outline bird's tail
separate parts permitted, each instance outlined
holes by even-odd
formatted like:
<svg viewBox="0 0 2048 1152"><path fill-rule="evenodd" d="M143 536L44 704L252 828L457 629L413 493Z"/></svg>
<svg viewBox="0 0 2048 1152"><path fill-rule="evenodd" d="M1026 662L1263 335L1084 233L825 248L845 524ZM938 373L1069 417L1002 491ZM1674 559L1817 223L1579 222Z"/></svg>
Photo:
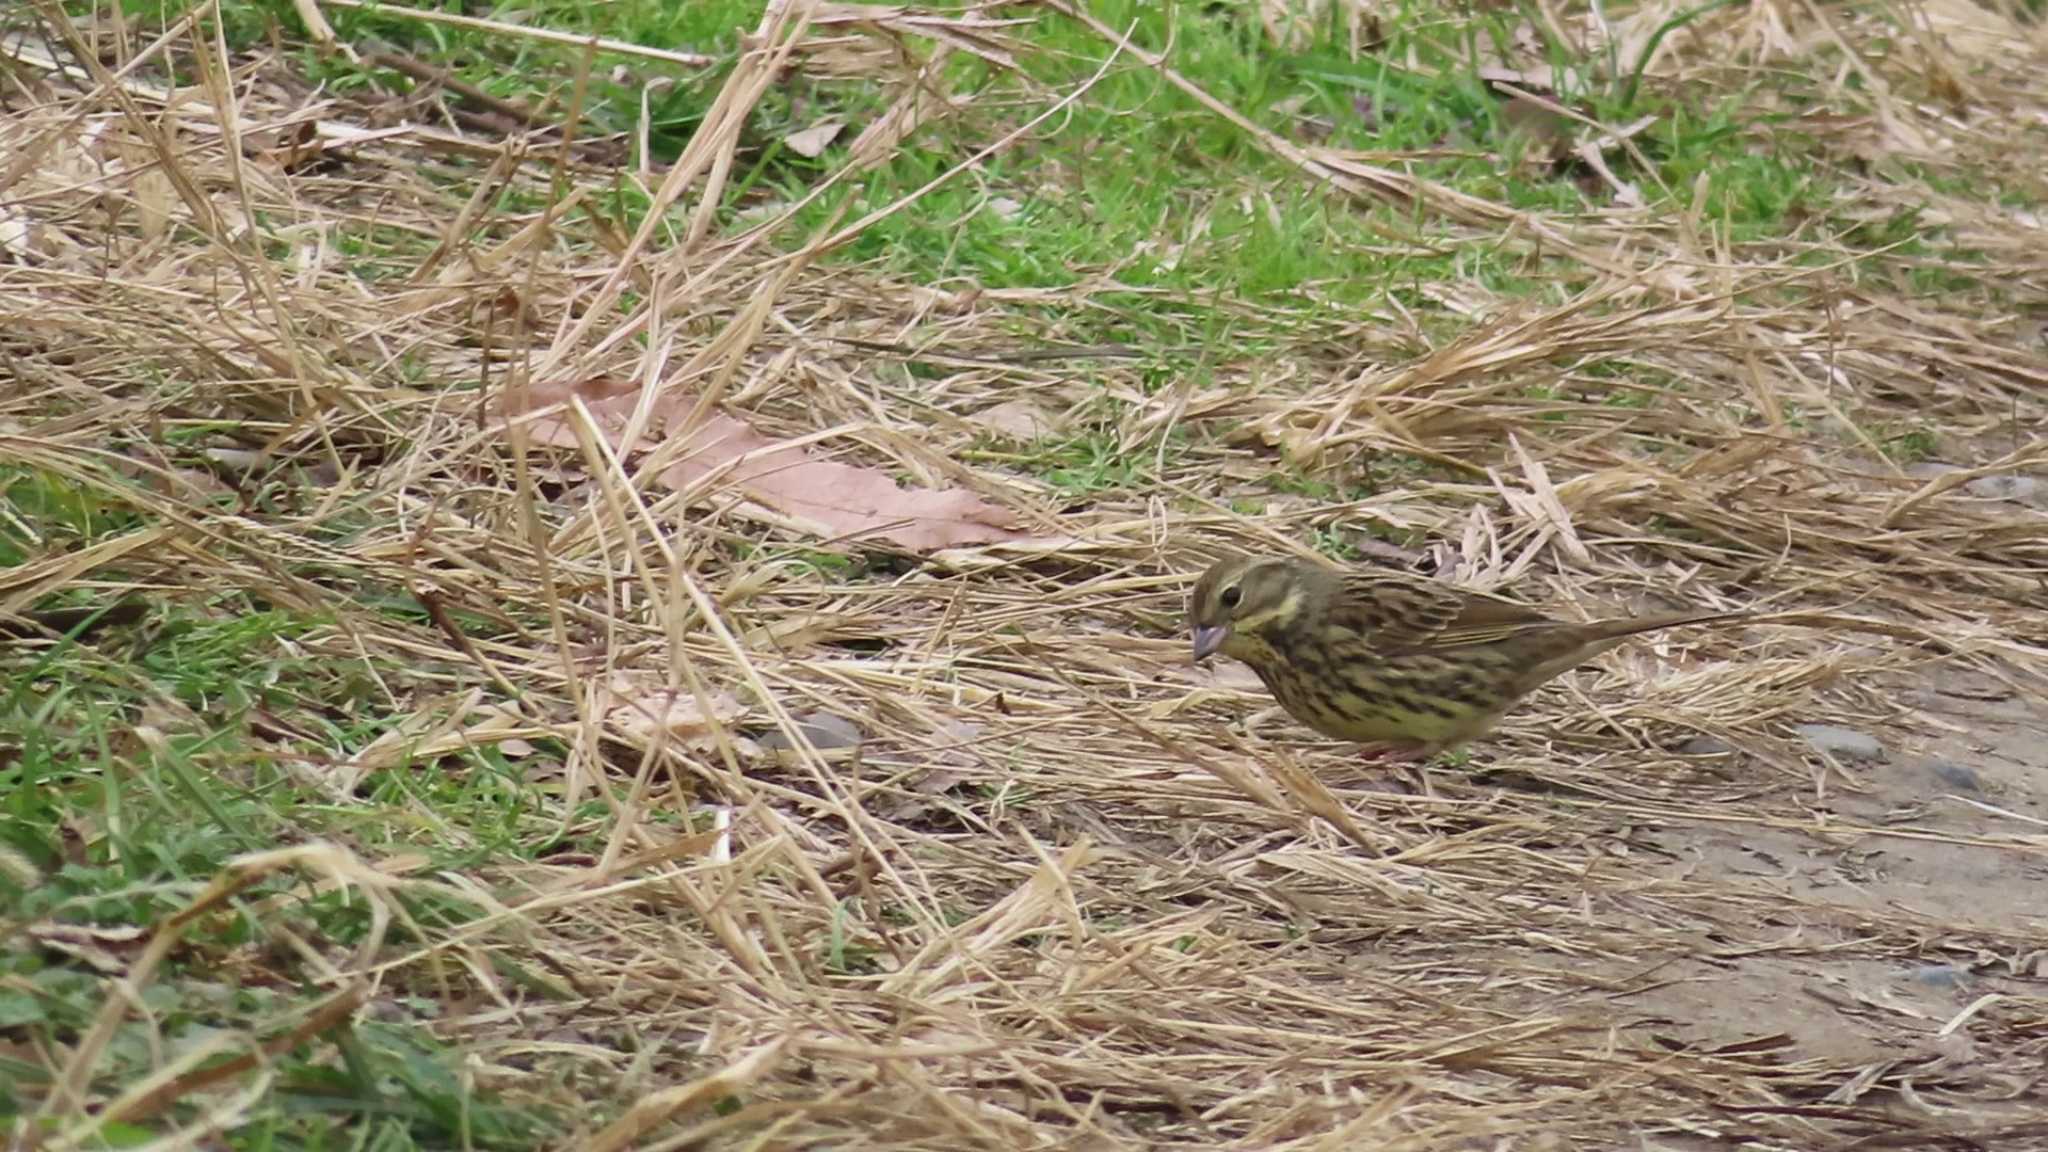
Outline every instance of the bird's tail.
<svg viewBox="0 0 2048 1152"><path fill-rule="evenodd" d="M1755 613L1745 611L1660 613L1563 626L1555 638L1558 643L1556 651L1544 653L1541 645L1531 645L1529 665L1521 682L1527 691L1570 668L1582 664L1619 645L1629 636L1684 625L1729 622L1751 618Z"/></svg>
<svg viewBox="0 0 2048 1152"><path fill-rule="evenodd" d="M1752 611L1738 611L1658 613L1635 617L1620 618L1599 622L1596 626L1603 640L1616 640L1641 633L1687 625L1714 623L1752 619L1760 615Z"/></svg>

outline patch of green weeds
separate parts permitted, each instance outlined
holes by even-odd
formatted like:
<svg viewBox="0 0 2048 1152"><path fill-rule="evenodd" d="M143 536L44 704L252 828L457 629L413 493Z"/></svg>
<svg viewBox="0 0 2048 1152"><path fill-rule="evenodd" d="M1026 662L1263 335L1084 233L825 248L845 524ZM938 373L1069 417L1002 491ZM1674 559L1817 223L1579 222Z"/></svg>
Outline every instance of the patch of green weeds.
<svg viewBox="0 0 2048 1152"><path fill-rule="evenodd" d="M1902 251L1910 251L1919 247L1926 236L1922 210L1919 206L1908 206L1895 209L1885 218L1855 222L1840 233L1841 242L1859 249L1897 248Z"/></svg>
<svg viewBox="0 0 2048 1152"><path fill-rule="evenodd" d="M1973 292L1986 294L1992 300L2002 300L2010 297L2007 290L1982 278L1979 271L1985 263L1982 253L1961 249L1948 249L1931 258L1911 261L1906 270L1906 284L1914 295L1925 297L1934 297Z"/></svg>
<svg viewBox="0 0 2048 1152"><path fill-rule="evenodd" d="M318 837L340 838L372 856L399 846L423 847L440 863L460 859L462 848L416 838L417 823L374 801L337 807L307 780L389 728L368 694L350 695L347 679L305 646L328 622L224 601L205 613L170 605L145 633L113 626L84 641L0 648L0 838L9 866L0 870L0 1049L12 1053L3 1074L17 1092L0 1095L0 1124L12 1124L36 1104L53 1068L20 1053L68 1051L91 1026L139 940L165 926L238 856ZM162 1066L164 1052L225 1039L230 1053L291 1032L330 990L314 982L289 940L339 955L365 943L374 925L361 894L310 891L302 874L280 872L188 926L178 947L140 992L147 1017L130 1011L95 1067L95 1083L106 1090L132 1084ZM460 1056L430 1034L418 1017L439 1011L430 999L371 1021L340 1025L266 1061L277 1077L234 1147L443 1146L527 1147L553 1130L545 1119L476 1094L462 1077ZM386 941L453 931L483 913L480 907L407 893ZM442 765L430 800L438 816L478 839L492 828L473 782L481 772L450 772ZM15 476L9 506L40 500L55 524L89 532L107 510L76 491ZM159 1137L197 1116L197 1099L102 1136L111 1142ZM258 728L339 734L342 738L279 743ZM525 807L515 780L496 801L505 810Z"/></svg>
<svg viewBox="0 0 2048 1152"><path fill-rule="evenodd" d="M1595 403L1608 408L1639 410L1651 407L1662 395L1687 392L1686 381L1668 370L1629 359L1601 359L1576 365L1568 379L1559 383L1554 394L1584 403Z"/></svg>
<svg viewBox="0 0 2048 1152"><path fill-rule="evenodd" d="M823 576L843 578L857 575L861 567L860 559L843 553L804 549L796 552L791 559L804 570Z"/></svg>
<svg viewBox="0 0 2048 1152"><path fill-rule="evenodd" d="M1356 483L1356 491L1359 496L1368 496L1421 481L1442 476L1446 471L1442 465L1428 459L1403 453L1377 452L1362 457L1363 474Z"/></svg>
<svg viewBox="0 0 2048 1152"><path fill-rule="evenodd" d="M1323 502L1339 502L1347 498L1339 486L1326 477L1307 475L1295 472L1283 471L1270 474L1264 481L1266 487L1275 493L1300 496Z"/></svg>
<svg viewBox="0 0 2048 1152"><path fill-rule="evenodd" d="M1343 561L1355 560L1359 555L1358 547L1348 539L1344 530L1336 525L1315 528L1311 535L1310 546L1319 552L1336 560Z"/></svg>
<svg viewBox="0 0 2048 1152"><path fill-rule="evenodd" d="M1886 456L1896 463L1904 465L1916 463L1936 457L1939 452L1939 432L1932 427L1922 426L1893 431L1881 437L1879 443Z"/></svg>
<svg viewBox="0 0 2048 1152"><path fill-rule="evenodd" d="M843 258L879 262L906 278L936 284L965 278L987 286L1059 288L1105 271L1144 293L1125 302L1100 292L1069 318L1080 335L1155 349L1271 340L1274 324L1240 336L1214 319L1235 301L1300 303L1339 314L1393 297L1427 306L1427 284L1473 280L1502 295L1556 292L1555 282L1517 253L1450 249L1433 255L1389 250L1388 233L1417 231L1403 209L1348 200L1315 185L1147 69L1118 66L1057 122L979 164L974 177L923 194L917 209L884 221L847 245ZM1283 138L1410 156L1399 165L1422 177L1519 206L1571 210L1591 205L1575 174L1519 163L1528 139L1503 113L1504 100L1472 68L1476 48L1520 36L1521 14L1456 12L1427 2L1403 4L1382 24L1386 41L1356 55L1333 23L1297 52L1280 49L1244 10L1130 3L1099 4L1091 12L1149 48L1171 46L1173 66ZM1657 116L1632 142L1650 167L1637 173L1622 150L1609 160L1651 200L1668 195L1674 210L1690 210L1696 182L1705 180L1705 209L1739 239L1770 234L1828 201L1825 172L1811 162L1805 142L1757 113L1750 93L1704 101L1688 92L1625 88L1614 64L1605 87L1559 95L1605 123ZM846 194L852 211L871 211L926 184L1002 127L968 115L930 127ZM1036 49L1024 56L1034 79L1055 90L1080 83L1107 52L1097 36L1050 14L1019 33ZM1008 83L980 61L966 60L947 77L963 94ZM1554 43L1543 48L1562 75L1585 63Z"/></svg>
<svg viewBox="0 0 2048 1152"><path fill-rule="evenodd" d="M1732 240L1742 242L1783 233L1787 219L1812 212L1829 201L1822 172L1804 157L1805 149L1787 133L1769 133L1743 120L1744 101L1735 98L1701 111L1674 104L1639 139L1680 210L1689 208L1696 185L1704 178L1706 190L1701 205L1706 218L1727 227Z"/></svg>
<svg viewBox="0 0 2048 1152"><path fill-rule="evenodd" d="M846 259L880 261L907 278L936 283L964 277L993 286L1063 287L1104 269L1142 293L1123 308L1113 294L1098 295L1078 322L1115 310L1114 328L1086 332L1140 346L1217 344L1216 304L1292 297L1335 310L1362 307L1389 290L1449 270L1424 267L1380 254L1390 213L1337 198L1259 150L1254 142L1144 69L1117 67L1058 123L979 164L975 177L922 194L917 210L882 222L848 244ZM1173 43L1176 64L1221 97L1285 132L1303 112L1342 121L1339 144L1423 148L1488 105L1467 75L1440 82L1384 68L1376 58L1357 63L1333 40L1293 56L1273 50L1256 21L1185 7L1111 3L1096 14L1118 28L1135 21L1139 42ZM937 177L998 126L951 121L929 129L848 193L854 212L877 209ZM1059 88L1079 83L1102 57L1104 44L1073 23L1048 15L1023 33L1039 50L1026 56L1036 79ZM1385 106L1402 111L1366 141L1356 104L1366 86L1382 91ZM950 78L962 91L1006 82L972 61Z"/></svg>
<svg viewBox="0 0 2048 1152"><path fill-rule="evenodd" d="M1121 450L1113 433L1103 430L1093 430L1038 445L1025 457L1027 469L1061 493L1075 498L1138 486L1145 478L1150 461L1143 453L1127 453Z"/></svg>
<svg viewBox="0 0 2048 1152"><path fill-rule="evenodd" d="M289 0L239 0L235 3L219 5L215 9L225 39L233 50L265 42L275 34L296 35L301 26ZM173 20L183 11L160 0L115 0L130 30L161 28L169 11ZM109 17L107 0L63 0L61 7L83 33L96 26L104 28Z"/></svg>
<svg viewBox="0 0 2048 1152"><path fill-rule="evenodd" d="M110 500L99 489L49 471L17 465L0 465L0 567L12 567L51 550L92 543L101 538L134 529L141 521L125 504Z"/></svg>
<svg viewBox="0 0 2048 1152"><path fill-rule="evenodd" d="M400 277L412 274L438 241L434 238L411 229L370 223L335 228L332 234L333 250L343 257L349 272L368 281L377 281L387 276Z"/></svg>
<svg viewBox="0 0 2048 1152"><path fill-rule="evenodd" d="M848 924L856 915L849 907L848 902L842 901L835 908L829 927L822 960L825 970L835 975L847 976L871 974L880 970L879 956L873 948L852 938Z"/></svg>

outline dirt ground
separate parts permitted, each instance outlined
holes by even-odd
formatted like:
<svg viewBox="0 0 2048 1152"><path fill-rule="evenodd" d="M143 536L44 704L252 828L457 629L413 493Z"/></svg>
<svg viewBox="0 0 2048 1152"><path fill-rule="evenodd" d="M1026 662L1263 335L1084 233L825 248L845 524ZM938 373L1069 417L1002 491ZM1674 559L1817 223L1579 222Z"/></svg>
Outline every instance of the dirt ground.
<svg viewBox="0 0 2048 1152"><path fill-rule="evenodd" d="M2038 1002L2048 984L2048 761L2048 719L1991 682L1965 690L1944 676L1945 687L1921 689L1913 706L1956 733L1908 727L1889 733L1884 760L1829 767L1826 801L1816 805L1811 793L1786 799L1810 814L1805 827L1683 822L1639 829L1624 844L1646 870L1664 879L1727 891L1764 910L1748 932L1709 943L1703 953L1663 957L1603 998L1640 1017L1635 1026L1697 1044L1776 1050L1782 1059L1884 1062L1912 1055L1966 1062L1976 1055L1959 1020L2002 999ZM1863 930L1876 921L1924 934L1924 951L1910 958L1868 943ZM1998 949L1943 944L1949 933L2003 942Z"/></svg>
<svg viewBox="0 0 2048 1152"><path fill-rule="evenodd" d="M1755 922L1692 953L1657 958L1602 997L1650 1035L1727 1050L1773 1051L1778 1059L1866 1063L1876 1068L1897 1060L1934 1058L1934 1066L1966 1066L1981 1056L1962 1023L2005 1002L2038 1016L2048 984L2048 728L2048 714L1987 677L1945 673L1902 695L1913 711L1885 733L1883 759L1827 767L1824 802L1808 790L1784 799L1807 814L1803 827L1684 822L1640 829L1627 843L1649 871L1665 879L1722 891L1761 911ZM1873 924L1906 928L1922 940L1921 951L1908 957L1869 937ZM2013 1103L2042 1107L2046 1069L2010 1079Z"/></svg>

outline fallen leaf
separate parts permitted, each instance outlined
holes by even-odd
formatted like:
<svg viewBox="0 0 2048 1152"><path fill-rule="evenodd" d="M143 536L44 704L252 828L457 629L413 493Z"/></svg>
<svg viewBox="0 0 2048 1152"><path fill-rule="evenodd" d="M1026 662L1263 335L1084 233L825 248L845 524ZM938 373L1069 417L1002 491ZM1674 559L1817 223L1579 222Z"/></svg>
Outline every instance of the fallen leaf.
<svg viewBox="0 0 2048 1152"><path fill-rule="evenodd" d="M1314 37L1321 6L1316 0L1310 0L1298 6L1288 0L1262 0L1260 7L1260 19L1271 43L1283 52L1294 53L1303 52Z"/></svg>
<svg viewBox="0 0 2048 1152"><path fill-rule="evenodd" d="M789 516L809 523L822 536L842 538L877 535L915 551L1012 540L1022 536L1009 512L964 489L933 490L905 488L879 470L823 459L807 448L777 444L735 418L714 414L689 436L683 458L660 475L662 484L683 490L722 472L725 483L737 484L757 500Z"/></svg>
<svg viewBox="0 0 2048 1152"><path fill-rule="evenodd" d="M717 691L709 693L707 702L700 702L695 692L685 688L671 691L665 684L642 683L625 673L615 674L609 684L611 698L604 714L613 726L637 743L649 743L659 736L698 750L714 746L714 728L726 726L744 714L745 709L729 692Z"/></svg>
<svg viewBox="0 0 2048 1152"><path fill-rule="evenodd" d="M0 211L0 256L13 256L25 262L35 255L29 219L21 213L14 211Z"/></svg>
<svg viewBox="0 0 2048 1152"><path fill-rule="evenodd" d="M687 436L677 461L656 478L667 488L686 491L708 483L714 492L731 487L824 538L880 537L914 552L1029 539L1017 526L1013 514L967 490L906 488L878 469L829 460L810 447L771 440L739 418L712 412ZM678 391L664 393L653 403L642 444L617 444L640 398L638 385L601 375L572 386L536 385L528 392L529 412L580 396L602 432L621 455L666 437L665 426L695 410L696 396ZM550 415L529 425L534 441L565 447L576 445L574 432L562 417Z"/></svg>
<svg viewBox="0 0 2048 1152"><path fill-rule="evenodd" d="M1017 398L993 406L967 416L968 423L995 435L1019 442L1035 441L1058 430L1059 421L1057 416L1029 398Z"/></svg>
<svg viewBox="0 0 2048 1152"><path fill-rule="evenodd" d="M507 405L506 416L513 417L565 403L572 398L581 398L598 419L600 428L613 436L622 431L638 391L636 383L607 375L597 375L574 383L556 382L531 384L527 390L525 406ZM531 421L527 426L532 440L553 446L573 449L578 446L577 436L564 417L554 416ZM614 439L614 449L624 450ZM503 431L504 420L498 428Z"/></svg>
<svg viewBox="0 0 2048 1152"><path fill-rule="evenodd" d="M2022 50L2027 46L2027 37L2020 27L2003 14L1969 0L1925 0L1911 9L1915 22L1942 37L1952 51L1970 60L1979 60Z"/></svg>
<svg viewBox="0 0 2048 1152"><path fill-rule="evenodd" d="M200 450L200 455L223 472L239 478L247 476L268 465L270 458L267 453L247 449L224 447L213 447Z"/></svg>
<svg viewBox="0 0 2048 1152"><path fill-rule="evenodd" d="M902 794L879 804L874 810L892 820L905 821L916 819L942 804L941 797L974 778L973 768L981 762L974 746L984 738L985 726L975 721L941 719L936 729L926 735L917 759L932 767L920 773L902 778Z"/></svg>
<svg viewBox="0 0 2048 1152"><path fill-rule="evenodd" d="M783 145L804 158L815 158L822 154L844 128L844 121L829 118L783 137Z"/></svg>
<svg viewBox="0 0 2048 1152"><path fill-rule="evenodd" d="M978 759L971 747L982 739L985 729L981 723L965 720L941 720L939 729L931 735L927 748L928 759L933 763L957 766L970 766L976 764Z"/></svg>
<svg viewBox="0 0 2048 1152"><path fill-rule="evenodd" d="M128 954L145 942L145 934L142 929L130 926L110 928L53 922L34 923L27 928L27 936L43 947L66 955L104 974L115 975L127 972L133 960Z"/></svg>

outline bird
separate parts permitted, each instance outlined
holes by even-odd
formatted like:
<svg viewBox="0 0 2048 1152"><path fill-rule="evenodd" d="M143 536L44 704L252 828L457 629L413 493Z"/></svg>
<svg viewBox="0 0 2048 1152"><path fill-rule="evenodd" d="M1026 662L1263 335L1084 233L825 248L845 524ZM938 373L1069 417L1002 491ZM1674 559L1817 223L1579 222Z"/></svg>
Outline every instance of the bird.
<svg viewBox="0 0 2048 1152"><path fill-rule="evenodd" d="M1252 556L1219 560L1200 577L1189 595L1188 614L1195 662L1220 653L1248 664L1285 711L1323 735L1361 744L1367 760L1424 760L1459 747L1488 732L1513 705L1552 678L1614 647L1631 635L1672 627L1749 619L1748 611L1689 611L1579 622L1557 620L1516 602L1391 570L1334 567L1306 559Z"/></svg>

